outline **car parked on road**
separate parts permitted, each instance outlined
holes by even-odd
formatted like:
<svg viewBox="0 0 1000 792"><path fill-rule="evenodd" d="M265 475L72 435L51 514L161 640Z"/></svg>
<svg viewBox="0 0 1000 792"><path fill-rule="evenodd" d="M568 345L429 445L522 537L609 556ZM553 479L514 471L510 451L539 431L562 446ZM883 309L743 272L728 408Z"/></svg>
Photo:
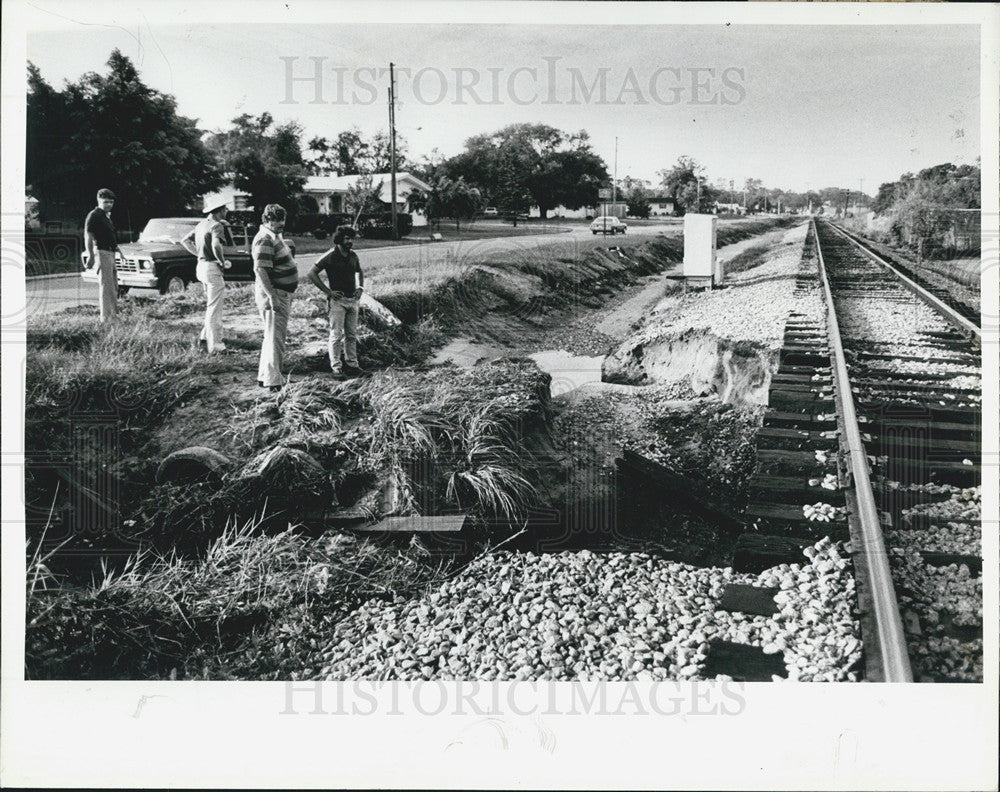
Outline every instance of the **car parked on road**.
<svg viewBox="0 0 1000 792"><path fill-rule="evenodd" d="M593 220L590 225L590 229L594 235L600 233L609 234L607 233L615 234L620 233L624 234L627 230L627 224L616 216L599 216Z"/></svg>
<svg viewBox="0 0 1000 792"><path fill-rule="evenodd" d="M203 218L197 217L151 218L135 243L121 244L115 256L119 294L126 294L131 288L156 289L162 294L183 292L191 282L195 281L197 259L180 244L180 240L187 236ZM252 282L254 277L250 247L257 227L253 225L227 224L227 243L224 247L225 256L233 265L223 273L225 281ZM89 266L88 255L85 250L81 256L84 269L82 278L95 281L99 278L96 271ZM285 240L294 254L294 241Z"/></svg>
<svg viewBox="0 0 1000 792"><path fill-rule="evenodd" d="M497 207L486 207L483 213L485 217L497 217L499 214Z"/></svg>

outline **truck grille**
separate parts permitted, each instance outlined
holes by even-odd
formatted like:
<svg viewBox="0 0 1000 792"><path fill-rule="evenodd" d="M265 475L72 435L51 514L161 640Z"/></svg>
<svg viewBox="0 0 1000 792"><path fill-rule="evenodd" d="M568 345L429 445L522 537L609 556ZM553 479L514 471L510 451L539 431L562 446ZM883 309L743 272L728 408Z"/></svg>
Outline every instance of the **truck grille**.
<svg viewBox="0 0 1000 792"><path fill-rule="evenodd" d="M124 272L135 273L139 273L139 263L137 259L133 258L125 258L119 261L118 266L119 270Z"/></svg>

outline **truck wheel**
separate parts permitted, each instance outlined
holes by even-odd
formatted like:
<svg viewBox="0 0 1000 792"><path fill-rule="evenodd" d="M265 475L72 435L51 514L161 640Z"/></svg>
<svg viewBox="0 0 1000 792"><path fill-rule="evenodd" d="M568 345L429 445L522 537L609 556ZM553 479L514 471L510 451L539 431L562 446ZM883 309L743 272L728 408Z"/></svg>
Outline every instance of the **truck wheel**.
<svg viewBox="0 0 1000 792"><path fill-rule="evenodd" d="M161 278L160 283L159 290L161 294L179 294L185 292L189 282L183 276L177 273L168 273Z"/></svg>

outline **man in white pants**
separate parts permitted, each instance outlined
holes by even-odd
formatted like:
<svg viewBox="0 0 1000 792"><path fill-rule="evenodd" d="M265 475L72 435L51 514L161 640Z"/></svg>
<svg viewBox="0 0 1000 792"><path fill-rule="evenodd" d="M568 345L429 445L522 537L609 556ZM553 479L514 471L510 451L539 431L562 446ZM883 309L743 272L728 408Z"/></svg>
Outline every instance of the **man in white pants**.
<svg viewBox="0 0 1000 792"><path fill-rule="evenodd" d="M225 257L223 248L227 241L227 234L224 222L227 211L225 203L214 203L204 208L205 218L180 242L186 249L198 258L196 273L197 279L204 284L206 292L206 310L205 321L200 334L200 340L205 341L208 353L224 352L227 348L223 340L223 310L225 286L223 271L232 265Z"/></svg>
<svg viewBox="0 0 1000 792"><path fill-rule="evenodd" d="M286 220L286 213L283 207L277 204L268 204L262 212L262 224L253 241L251 249L255 276L254 296L263 325L263 338L258 373L258 385L279 392L284 382L282 368L287 329L294 292L298 283L298 271L290 249L283 239L282 234Z"/></svg>
<svg viewBox="0 0 1000 792"><path fill-rule="evenodd" d="M116 199L114 193L109 189L104 188L97 192L97 207L90 212L85 221L84 229L85 243L92 267L96 268L99 278L99 300L100 322L107 323L117 315L117 276L115 262L115 252L117 248L117 235L109 215Z"/></svg>

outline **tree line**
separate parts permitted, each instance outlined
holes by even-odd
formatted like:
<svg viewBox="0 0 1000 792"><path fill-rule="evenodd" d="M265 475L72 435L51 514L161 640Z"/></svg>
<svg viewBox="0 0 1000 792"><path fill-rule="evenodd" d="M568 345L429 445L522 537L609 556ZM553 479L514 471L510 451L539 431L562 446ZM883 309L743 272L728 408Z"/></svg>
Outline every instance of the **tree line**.
<svg viewBox="0 0 1000 792"><path fill-rule="evenodd" d="M269 113L239 115L226 130L204 131L191 119L178 114L175 98L145 86L131 60L116 49L107 60L107 74L88 73L58 90L47 83L36 66L28 63L26 184L39 203L41 218L80 219L92 205L95 189L105 185L116 191L118 224L139 230L150 217L185 213L229 180L258 208L275 201L287 207L292 217L318 212L318 205L301 191L310 175L363 175L346 197L349 211L358 214L384 207L385 185L370 176L390 170L390 140L384 131L367 137L356 127L303 142L304 130L295 120L278 124ZM436 149L417 162L410 156L405 138L396 136L397 171L409 171L429 185L429 190L410 193L409 206L434 218L471 219L488 206L515 221L535 206L543 218L559 205L571 210L599 206L598 190L613 181L606 162L593 150L587 131L566 132L542 123L519 123L468 138L461 153L446 159ZM626 176L618 182L618 196L633 217L649 216L652 198L669 199L676 214L738 205L748 212L846 207L853 193L838 186L800 193L765 187L759 179L746 179L741 186L724 180L710 181L703 165L686 155L658 173L658 185ZM853 200L878 212L895 212L901 225L920 225L936 206L979 207L979 167L945 164L882 185L874 199L855 191Z"/></svg>

